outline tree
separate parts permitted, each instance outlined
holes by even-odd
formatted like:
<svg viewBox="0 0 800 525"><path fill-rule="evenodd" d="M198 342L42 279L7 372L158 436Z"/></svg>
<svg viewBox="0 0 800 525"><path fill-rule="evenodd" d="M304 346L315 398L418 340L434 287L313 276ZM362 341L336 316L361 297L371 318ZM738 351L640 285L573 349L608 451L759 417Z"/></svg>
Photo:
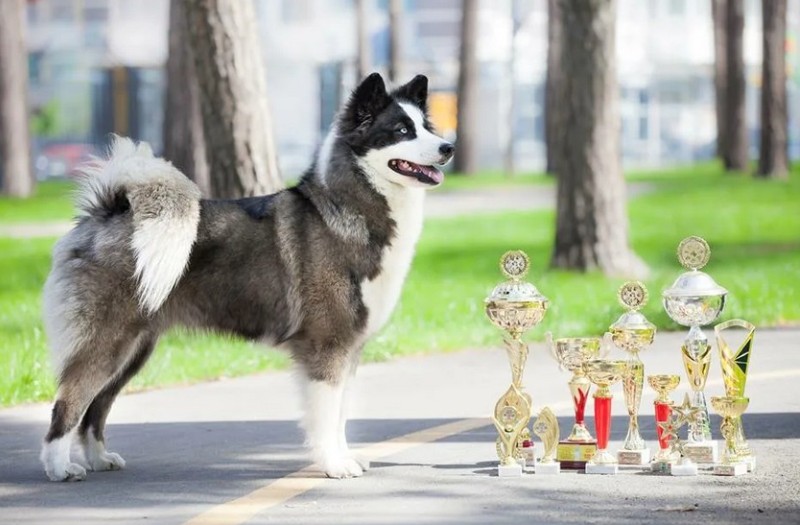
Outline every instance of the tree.
<svg viewBox="0 0 800 525"><path fill-rule="evenodd" d="M478 34L477 29L479 0L462 0L461 44L459 58L458 94L457 99L457 145L454 161L454 170L464 174L474 174L478 169L477 126L479 103L478 99L479 79L479 65L476 52Z"/></svg>
<svg viewBox="0 0 800 525"><path fill-rule="evenodd" d="M560 66L562 33L560 0L548 0L548 32L547 63L544 106L545 118L546 171L550 174L557 174L556 160L558 156L558 137L559 127L557 121L559 104L559 96L563 77Z"/></svg>
<svg viewBox="0 0 800 525"><path fill-rule="evenodd" d="M164 156L194 181L205 196L211 196L210 179L203 129L203 119L200 101L200 89L197 82L192 51L188 43L187 23L184 0L171 0L169 18L169 52L166 67L167 84L166 89L166 113L164 121Z"/></svg>
<svg viewBox="0 0 800 525"><path fill-rule="evenodd" d="M714 44L714 74L715 104L717 135L716 154L721 159L725 159L726 115L726 108L725 97L727 78L726 55L726 42L727 0L711 0Z"/></svg>
<svg viewBox="0 0 800 525"><path fill-rule="evenodd" d="M744 10L743 0L727 0L726 13L726 64L725 125L726 135L724 141L725 154L723 160L727 170L746 170L749 157L748 152L745 102L746 88L743 49Z"/></svg>
<svg viewBox="0 0 800 525"><path fill-rule="evenodd" d="M32 195L34 184L30 162L30 145L27 94L28 66L24 34L25 20L25 0L1 0L0 5L0 190L5 194L17 197L24 197Z"/></svg>
<svg viewBox="0 0 800 525"><path fill-rule="evenodd" d="M762 38L763 42L760 153L758 174L765 177L782 178L787 176L788 167L787 148L788 131L787 124L786 64L785 55L785 46L787 26L787 0L762 0L763 26Z"/></svg>
<svg viewBox="0 0 800 525"><path fill-rule="evenodd" d="M369 0L356 0L357 44L357 73L358 77L357 81L358 83L371 73L372 65L369 24Z"/></svg>
<svg viewBox="0 0 800 525"><path fill-rule="evenodd" d="M559 122L568 133L559 133L557 164L558 168L556 234L552 266L583 271L598 269L609 275L642 275L646 269L629 245L625 190L620 163L620 123L618 107L619 92L616 78L615 39L616 0L563 0L562 5L561 66L563 77Z"/></svg>
<svg viewBox="0 0 800 525"><path fill-rule="evenodd" d="M403 77L402 65L403 55L403 0L389 0L389 30L390 34L389 59L389 80L397 85Z"/></svg>
<svg viewBox="0 0 800 525"><path fill-rule="evenodd" d="M189 39L194 59L195 71L199 86L212 196L220 198L233 198L263 194L276 191L282 187L277 160L266 93L266 80L256 23L256 14L251 0L185 0Z"/></svg>

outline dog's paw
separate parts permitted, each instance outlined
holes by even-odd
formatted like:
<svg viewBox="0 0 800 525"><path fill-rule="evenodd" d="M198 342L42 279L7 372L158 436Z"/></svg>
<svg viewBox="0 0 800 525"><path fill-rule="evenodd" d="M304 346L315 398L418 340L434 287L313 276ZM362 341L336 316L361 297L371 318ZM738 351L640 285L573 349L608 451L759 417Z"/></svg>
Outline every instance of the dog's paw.
<svg viewBox="0 0 800 525"><path fill-rule="evenodd" d="M52 481L84 481L88 472L82 466L76 463L68 463L63 467L57 467L47 468L46 471L48 478Z"/></svg>
<svg viewBox="0 0 800 525"><path fill-rule="evenodd" d="M124 468L126 464L125 460L118 454L111 452L104 451L88 460L90 470L101 471L120 470Z"/></svg>
<svg viewBox="0 0 800 525"><path fill-rule="evenodd" d="M326 461L322 463L322 469L326 476L330 478L339 479L359 477L363 475L364 470L360 464L355 459L347 457L342 457Z"/></svg>
<svg viewBox="0 0 800 525"><path fill-rule="evenodd" d="M363 456L354 453L351 457L354 461L356 461L361 468L363 472L367 472L370 468L371 464L370 465L370 460Z"/></svg>

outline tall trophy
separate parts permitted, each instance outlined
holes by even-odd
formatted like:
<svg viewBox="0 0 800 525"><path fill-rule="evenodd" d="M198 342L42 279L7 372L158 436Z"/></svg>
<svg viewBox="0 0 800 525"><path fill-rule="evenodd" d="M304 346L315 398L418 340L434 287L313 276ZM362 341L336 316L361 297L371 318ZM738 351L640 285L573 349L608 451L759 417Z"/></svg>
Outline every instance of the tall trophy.
<svg viewBox="0 0 800 525"><path fill-rule="evenodd" d="M587 376L598 388L593 396L594 402L595 429L597 436L598 449L593 456L586 464L585 470L586 474L618 474L617 458L607 450L610 436L611 424L611 402L613 397L609 389L611 385L621 380L625 373L627 366L626 362L621 360L592 359L586 362L584 366Z"/></svg>
<svg viewBox="0 0 800 525"><path fill-rule="evenodd" d="M732 319L716 325L714 329L720 354L722 373L727 397L736 398L744 397L744 393L750 356L756 326L746 321L738 319ZM741 417L737 415L732 422L736 428L735 445L737 457L747 465L748 471L754 471L756 464L756 459L748 445L744 435ZM745 335L737 350L732 350L722 333L729 333L731 328L745 329Z"/></svg>
<svg viewBox="0 0 800 525"><path fill-rule="evenodd" d="M587 377L582 366L589 360L605 356L608 351L608 344L597 337L561 338L554 341L551 333L547 332L546 337L547 345L562 370L566 369L573 374L568 384L574 405L575 422L570 434L565 440L559 441L557 448L557 458L562 469L584 470L587 461L596 453L597 443L586 427L584 421L585 408L591 386L591 382Z"/></svg>
<svg viewBox="0 0 800 525"><path fill-rule="evenodd" d="M749 399L744 397L713 396L711 400L712 406L723 418L720 429L725 441L725 447L721 464L714 465L714 475L736 476L748 473L747 465L739 455L736 447L737 433L737 427L735 420L740 417L749 404Z"/></svg>
<svg viewBox="0 0 800 525"><path fill-rule="evenodd" d="M638 415L644 380L644 365L639 356L639 352L652 344L657 328L638 310L646 304L648 295L645 285L636 281L631 281L622 285L618 293L619 301L628 309L609 329L613 343L628 353L626 372L622 379L624 396L629 416L629 425L627 435L622 448L617 454L617 459L620 465L648 465L650 461L650 452L639 432Z"/></svg>
<svg viewBox="0 0 800 525"><path fill-rule="evenodd" d="M681 347L685 370L692 392L692 404L701 407L701 416L689 424L688 442L685 447L685 454L696 462L703 464L714 464L717 460L717 443L712 439L707 406L704 391L711 360L711 347L701 328L717 319L724 308L727 290L720 286L707 274L701 271L710 258L710 249L705 240L699 237L693 236L682 240L677 249L679 261L688 271L680 275L669 289L663 291L663 305L670 318L681 325L691 327Z"/></svg>
<svg viewBox="0 0 800 525"><path fill-rule="evenodd" d="M536 325L543 319L549 303L533 284L523 281L529 269L529 258L523 251L510 251L503 255L500 261L500 267L507 280L496 286L490 295L485 299L485 312L493 324L505 331L504 341L511 368L512 378L511 385L496 403L494 412L493 421L498 431L497 451L500 462L497 474L502 477L522 475L522 443L529 435L528 425L531 415L531 398L522 385L522 379L528 354L528 345L520 339L524 333Z"/></svg>
<svg viewBox="0 0 800 525"><path fill-rule="evenodd" d="M560 474L560 464L555 458L556 449L560 433L557 418L549 407L544 407L533 424L533 432L541 439L543 446L543 455L540 461L535 464L534 470L535 474Z"/></svg>
<svg viewBox="0 0 800 525"><path fill-rule="evenodd" d="M654 459L651 468L653 472L662 473L669 473L671 464L677 459L670 445L670 440L673 433L670 431L669 424L673 403L669 397L669 393L677 387L680 382L680 375L648 375L648 383L657 393L657 398L654 403L656 426L659 445L659 450Z"/></svg>

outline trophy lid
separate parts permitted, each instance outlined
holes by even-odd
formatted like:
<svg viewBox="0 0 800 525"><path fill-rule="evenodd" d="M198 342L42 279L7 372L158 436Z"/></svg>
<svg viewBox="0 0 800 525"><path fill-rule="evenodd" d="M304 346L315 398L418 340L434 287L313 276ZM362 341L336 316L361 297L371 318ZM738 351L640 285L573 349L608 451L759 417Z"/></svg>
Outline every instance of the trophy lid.
<svg viewBox="0 0 800 525"><path fill-rule="evenodd" d="M628 331L651 330L656 327L638 310L646 304L648 297L648 293L646 288L643 283L636 281L630 281L623 284L618 291L618 297L621 304L630 310L621 315L616 322L610 326L610 330Z"/></svg>
<svg viewBox="0 0 800 525"><path fill-rule="evenodd" d="M679 261L688 271L680 275L668 289L663 292L663 297L715 296L726 295L728 291L715 282L713 278L704 272L700 271L707 263L710 257L710 248L707 242L700 237L692 236L682 240L678 247L677 253Z"/></svg>
<svg viewBox="0 0 800 525"><path fill-rule="evenodd" d="M523 251L510 251L503 255L500 262L501 270L508 280L497 285L486 299L486 303L495 302L536 302L547 303L548 301L532 283L522 280L526 275L529 269L529 258Z"/></svg>

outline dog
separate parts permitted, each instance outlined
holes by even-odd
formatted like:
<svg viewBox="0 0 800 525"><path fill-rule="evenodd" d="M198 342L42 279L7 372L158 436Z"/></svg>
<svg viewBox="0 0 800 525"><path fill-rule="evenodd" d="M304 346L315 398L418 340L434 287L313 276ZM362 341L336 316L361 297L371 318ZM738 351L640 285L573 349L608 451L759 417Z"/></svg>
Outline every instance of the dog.
<svg viewBox="0 0 800 525"><path fill-rule="evenodd" d="M87 470L116 470L126 466L121 456L106 449L104 431L107 415L118 393L148 360L161 333L173 326L230 333L287 350L298 368L304 399L303 427L314 462L331 478L359 477L366 467L350 453L345 435L347 390L365 343L386 324L399 298L422 227L425 191L443 182L441 167L453 157L454 145L436 135L427 115L427 77L420 75L389 93L380 75L374 72L359 84L337 116L312 165L295 186L267 196L227 200L204 200L195 184L164 159L155 157L148 145L116 137L108 158L84 168L78 191L79 222L54 247L52 267L43 292L43 317L58 383L50 427L44 439L41 457L48 478L55 481L85 479ZM78 457L73 460L70 447L75 438Z"/></svg>

